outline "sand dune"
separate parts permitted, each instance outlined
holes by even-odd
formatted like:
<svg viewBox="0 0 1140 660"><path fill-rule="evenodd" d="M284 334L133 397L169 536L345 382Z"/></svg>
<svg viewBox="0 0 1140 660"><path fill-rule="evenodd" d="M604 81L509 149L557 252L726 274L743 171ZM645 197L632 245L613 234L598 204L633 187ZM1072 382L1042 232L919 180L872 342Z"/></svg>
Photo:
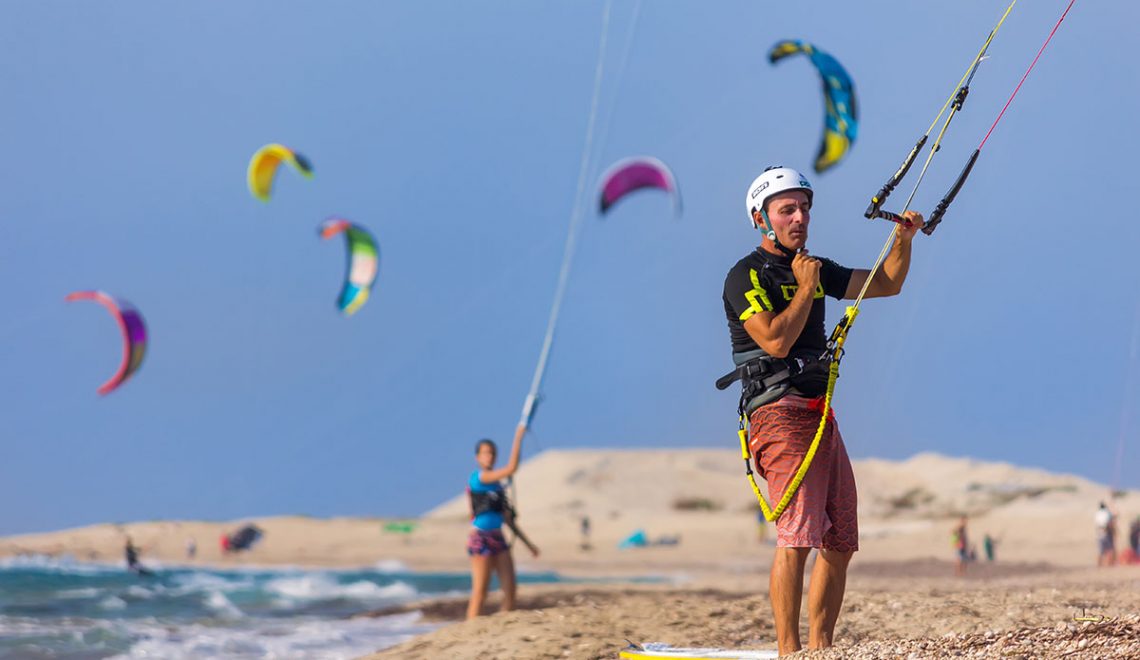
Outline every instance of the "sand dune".
<svg viewBox="0 0 1140 660"><path fill-rule="evenodd" d="M738 453L732 451L695 449L691 450L549 450L526 463L517 476L520 509L524 514L577 516L586 513L611 517L634 514L670 514L678 511L678 502L702 503L716 511L753 512L756 502L745 480L743 462ZM1086 510L1107 495L1107 488L1082 478L1011 465L923 453L904 461L869 459L854 462L860 493L860 517L912 519L950 518L959 514L984 515L999 509L1028 514L1035 509L1060 507ZM467 501L460 494L424 515L430 519L457 519L467 517Z"/></svg>
<svg viewBox="0 0 1140 660"><path fill-rule="evenodd" d="M694 449L686 450L549 450L526 462L516 477L520 522L543 551L541 560L519 557L525 567L581 573L614 573L719 569L766 564L771 546L760 542L755 500L745 479L740 455L730 450ZM1094 556L1092 512L1107 493L1106 487L1075 476L970 459L921 454L902 462L871 459L854 462L860 491L861 559L867 561L949 558L948 534L958 514L968 513L976 540L986 531L1000 539L999 554L1006 561L1088 566ZM22 553L67 554L84 561L120 561L125 534L130 534L150 561L186 563L185 540L195 538L200 549L194 562L215 564L248 563L346 566L364 566L395 559L416 570L466 569L462 546L468 523L467 502L462 492L464 475L455 475L455 496L425 514L411 535L384 532L385 519L284 517L250 519L266 530L265 540L250 553L224 557L216 540L242 522L163 521L103 525L0 539L0 556ZM650 537L681 536L678 546L639 549L636 553L616 549L617 543L638 528ZM1140 493L1122 493L1116 504L1125 522L1140 514ZM580 517L591 517L593 552L578 550Z"/></svg>
<svg viewBox="0 0 1140 660"><path fill-rule="evenodd" d="M860 517L864 553L893 558L947 557L949 531L960 514L969 514L973 533L980 542L983 531L999 538L1001 554L1011 560L1085 566L1094 551L1092 516L1099 502L1107 497L1108 489L1083 478L1010 465L924 453L903 461L871 459L854 462L859 491ZM612 545L635 529L644 528L650 536L682 534L686 543L702 544L705 537L720 551L751 553L750 542L755 531L756 501L745 479L742 458L733 450L609 450L547 451L527 463L516 478L520 513L525 525L557 538L572 537L582 515L589 515L599 545ZM467 501L460 495L425 514L425 520L458 521L467 519ZM1122 493L1116 504L1124 521L1140 515L1140 493Z"/></svg>

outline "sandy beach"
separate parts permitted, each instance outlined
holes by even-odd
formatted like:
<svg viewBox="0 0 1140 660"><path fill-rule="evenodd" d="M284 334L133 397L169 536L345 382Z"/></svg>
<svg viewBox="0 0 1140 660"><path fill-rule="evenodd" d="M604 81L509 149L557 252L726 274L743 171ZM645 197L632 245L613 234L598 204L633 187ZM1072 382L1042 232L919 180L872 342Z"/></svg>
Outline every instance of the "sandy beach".
<svg viewBox="0 0 1140 660"><path fill-rule="evenodd" d="M755 502L743 474L739 455L732 451L695 449L663 451L548 451L525 463L516 480L521 525L543 551L539 559L516 551L520 572L552 571L575 578L607 578L601 583L522 586L520 609L461 624L463 597L436 599L397 607L449 625L374 656L477 658L614 658L625 641L772 649L775 642L767 596L767 573L774 549L771 532L757 524ZM1140 627L1140 565L1095 569L1093 511L1108 494L1106 487L1080 478L1003 464L925 454L904 461L862 460L855 465L860 492L861 549L852 565L848 594L837 632L837 649L818 657L937 657L951 653L1042 657L1127 657ZM143 560L157 565L362 567L399 565L414 571L465 571L466 501L458 494L415 521L410 534L391 530L386 519L275 517L223 522L165 521L104 525L0 539L0 557L23 554L69 556L81 561L120 563L126 533L143 550ZM980 558L963 578L955 578L949 532L961 513L970 516L970 533ZM249 553L223 555L217 539L246 521L263 528L265 539ZM1122 522L1117 548L1127 548L1127 524L1140 514L1140 493L1118 493L1114 504ZM678 544L619 549L619 542L638 529L649 539L675 538ZM980 540L987 533L997 539L996 561L985 561ZM581 516L591 518L590 550L581 548ZM185 545L191 537L198 543L197 556L187 559ZM1083 614L1106 619L1100 623L1074 621Z"/></svg>
<svg viewBox="0 0 1140 660"><path fill-rule="evenodd" d="M1096 658L1137 657L1140 651L1140 566L1101 571L1014 567L1010 571L986 570L961 581L944 576L953 567L947 562L913 562L898 567L854 564L834 650L801 655L825 658L869 657L936 658L960 654L979 657L1061 657ZM452 625L370 657L375 658L614 658L627 642L666 642L679 646L775 649L766 575L738 575L721 588L691 584L679 587L533 588L524 593L519 610ZM462 615L464 601L415 604L428 616L446 620ZM1107 618L1104 626L1073 621L1081 615ZM1113 634L1112 625L1126 626L1130 641ZM1049 644L1049 635L1061 636L1059 643Z"/></svg>

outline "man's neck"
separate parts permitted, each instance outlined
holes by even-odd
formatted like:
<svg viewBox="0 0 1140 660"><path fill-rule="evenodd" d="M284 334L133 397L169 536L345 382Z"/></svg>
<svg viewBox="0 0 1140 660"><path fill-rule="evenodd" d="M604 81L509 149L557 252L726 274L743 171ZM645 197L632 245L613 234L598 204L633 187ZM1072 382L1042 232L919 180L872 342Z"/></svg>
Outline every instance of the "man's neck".
<svg viewBox="0 0 1140 660"><path fill-rule="evenodd" d="M765 235L758 249L779 257L789 258L793 256L795 252L789 252L779 246L772 240Z"/></svg>

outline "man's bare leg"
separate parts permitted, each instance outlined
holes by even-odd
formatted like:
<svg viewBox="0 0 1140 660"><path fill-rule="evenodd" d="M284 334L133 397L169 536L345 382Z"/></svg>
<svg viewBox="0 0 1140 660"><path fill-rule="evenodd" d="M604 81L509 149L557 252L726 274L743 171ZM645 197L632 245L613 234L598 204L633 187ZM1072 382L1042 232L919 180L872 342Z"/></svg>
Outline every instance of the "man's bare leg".
<svg viewBox="0 0 1140 660"><path fill-rule="evenodd" d="M803 591L803 578L805 562L812 548L777 547L775 552L770 578L770 593L776 628L779 655L786 655L802 649L799 630L800 609Z"/></svg>
<svg viewBox="0 0 1140 660"><path fill-rule="evenodd" d="M821 549L816 559L811 578L808 601L809 613L809 649L820 649L832 646L834 631L844 597L847 568L853 553Z"/></svg>

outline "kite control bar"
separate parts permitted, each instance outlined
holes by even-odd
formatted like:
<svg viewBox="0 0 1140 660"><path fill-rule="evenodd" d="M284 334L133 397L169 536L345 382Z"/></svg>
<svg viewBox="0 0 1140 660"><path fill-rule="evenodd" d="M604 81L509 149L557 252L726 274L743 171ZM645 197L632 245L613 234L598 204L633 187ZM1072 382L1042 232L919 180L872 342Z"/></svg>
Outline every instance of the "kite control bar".
<svg viewBox="0 0 1140 660"><path fill-rule="evenodd" d="M872 219L884 219L909 228L913 227L913 223L902 216L898 214L880 209L874 212L874 214L868 217Z"/></svg>
<svg viewBox="0 0 1140 660"><path fill-rule="evenodd" d="M953 118L962 109L970 91L970 86L981 62L985 59L989 46L1018 0L1012 0L1002 17L990 32L982 47L973 60L970 66L925 133L917 142L896 172L872 199L864 214L867 219L882 218L898 223L900 215L894 214L882 215L882 207L894 189L906 175L926 143L929 136L949 108L949 112L934 142L916 183L904 206L904 211L909 208L914 196L922 182L934 156L940 149L942 141ZM931 232L924 229L928 235Z"/></svg>
<svg viewBox="0 0 1140 660"><path fill-rule="evenodd" d="M878 215L882 205L908 172L915 159L924 146L930 133L922 136L908 155L898 170L873 198L864 214L867 219L874 219L882 216Z"/></svg>
<svg viewBox="0 0 1140 660"><path fill-rule="evenodd" d="M935 208L931 215L929 220L921 230L927 235L931 235L941 221L949 206L963 186L973 167L981 151L976 149L952 186Z"/></svg>

